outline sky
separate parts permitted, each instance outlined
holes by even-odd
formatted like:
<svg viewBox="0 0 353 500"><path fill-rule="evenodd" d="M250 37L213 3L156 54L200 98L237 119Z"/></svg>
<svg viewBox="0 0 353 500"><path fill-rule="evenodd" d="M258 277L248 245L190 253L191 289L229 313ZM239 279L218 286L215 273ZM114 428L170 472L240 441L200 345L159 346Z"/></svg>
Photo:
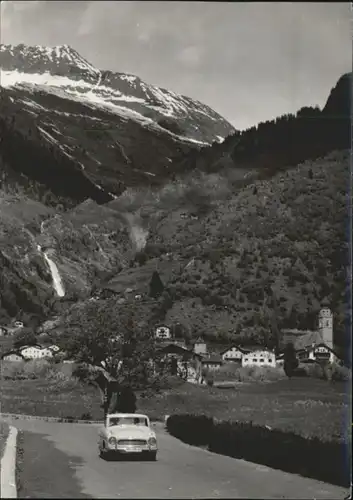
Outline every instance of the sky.
<svg viewBox="0 0 353 500"><path fill-rule="evenodd" d="M99 69L130 73L138 76L147 82L194 98L210 106L228 120L236 128L241 130L308 105L324 105L330 91L342 74L352 70L351 12L349 2L341 3L212 2L124 1L8 1L0 3L0 41L5 44L52 45L69 44Z"/></svg>

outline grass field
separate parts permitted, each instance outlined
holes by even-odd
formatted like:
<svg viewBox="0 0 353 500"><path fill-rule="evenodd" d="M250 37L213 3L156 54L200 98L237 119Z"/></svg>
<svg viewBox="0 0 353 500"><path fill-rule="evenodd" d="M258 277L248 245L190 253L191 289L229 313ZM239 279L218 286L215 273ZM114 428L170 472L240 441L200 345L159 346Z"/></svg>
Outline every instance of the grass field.
<svg viewBox="0 0 353 500"><path fill-rule="evenodd" d="M71 384L59 385L50 381L38 379L40 380L5 380L2 382L1 397L1 411L5 413L14 413L41 416L63 417L64 418L69 416L80 419L83 413L90 413L94 420L102 418L102 412L98 392L92 387L73 382Z"/></svg>
<svg viewBox="0 0 353 500"><path fill-rule="evenodd" d="M330 384L324 381L315 379L285 379L270 383L261 383L239 384L234 388L228 389L212 388L186 385L175 391L139 401L139 408L152 416L156 415L178 413L201 413L223 420L253 421L253 423L284 429L291 430L304 436L315 435L337 440L343 440L347 438L346 430L351 428L350 402L348 398L349 386L342 383Z"/></svg>
<svg viewBox="0 0 353 500"><path fill-rule="evenodd" d="M4 451L8 434L9 432L9 427L7 423L0 421L0 459L2 458Z"/></svg>
<svg viewBox="0 0 353 500"><path fill-rule="evenodd" d="M138 411L145 412L153 419L163 419L165 415L176 413L203 413L221 419L248 421L273 427L291 430L304 436L314 435L336 440L347 440L347 432L351 430L350 391L348 383L329 383L323 380L307 378L285 379L269 383L238 383L234 388L222 389L184 383L151 397L138 396ZM98 393L94 388L73 382L65 385L59 385L46 380L4 380L2 386L2 412L7 413L17 413L44 416L81 418L83 413L90 413L92 420L100 420L103 416Z"/></svg>

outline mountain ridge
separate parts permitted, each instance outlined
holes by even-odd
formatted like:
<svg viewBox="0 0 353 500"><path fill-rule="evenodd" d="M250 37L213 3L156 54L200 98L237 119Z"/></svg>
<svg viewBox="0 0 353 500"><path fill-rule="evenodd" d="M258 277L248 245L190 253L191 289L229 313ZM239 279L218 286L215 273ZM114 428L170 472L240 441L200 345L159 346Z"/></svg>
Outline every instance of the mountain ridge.
<svg viewBox="0 0 353 500"><path fill-rule="evenodd" d="M153 86L142 81L138 76L115 72L96 68L84 58L74 49L66 45L51 47L35 46L30 48L22 44L16 46L0 45L0 62L2 86L28 81L35 83L64 88L69 95L74 96L78 94L80 98L100 105L109 107L117 112L119 107L130 109L143 117L157 122L161 119L168 118L176 119L179 126L187 137L205 143L209 143L234 131L234 127L209 107L200 102L160 87Z"/></svg>
<svg viewBox="0 0 353 500"><path fill-rule="evenodd" d="M29 47L22 44L16 46L0 45L0 125L2 145L1 155L6 166L6 176L25 185L32 184L40 185L40 191L49 190L51 199L59 201L69 207L89 197L101 204L111 200L129 186L139 184L158 184L179 171L178 162L180 155L202 147L210 140L218 140L222 128L224 135L235 129L212 110L203 104L175 93L145 84L139 77L96 69L71 47L64 45L51 48L41 46ZM32 157L32 165L25 161L27 157Z"/></svg>

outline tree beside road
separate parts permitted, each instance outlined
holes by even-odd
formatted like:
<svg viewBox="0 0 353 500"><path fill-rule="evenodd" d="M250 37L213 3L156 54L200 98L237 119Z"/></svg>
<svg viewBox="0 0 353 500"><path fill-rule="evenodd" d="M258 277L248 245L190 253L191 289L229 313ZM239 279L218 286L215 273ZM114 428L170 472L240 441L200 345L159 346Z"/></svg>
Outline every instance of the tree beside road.
<svg viewBox="0 0 353 500"><path fill-rule="evenodd" d="M157 373L155 368L161 356L158 351L152 327L152 323L156 308L155 302L151 300L119 304L114 297L106 300L85 303L85 307L76 308L67 319L65 331L58 340L69 357L79 363L75 373L80 379L97 386L101 393L103 407L107 412L113 399L119 398L120 392L128 387L133 391L145 389L155 390L163 380L163 374ZM113 405L120 406L116 400Z"/></svg>

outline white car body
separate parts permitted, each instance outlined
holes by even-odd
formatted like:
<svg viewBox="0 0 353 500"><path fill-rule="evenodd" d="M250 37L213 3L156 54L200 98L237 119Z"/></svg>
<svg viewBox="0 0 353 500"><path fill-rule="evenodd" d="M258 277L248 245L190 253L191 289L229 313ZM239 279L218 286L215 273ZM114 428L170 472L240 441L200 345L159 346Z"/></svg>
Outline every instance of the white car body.
<svg viewBox="0 0 353 500"><path fill-rule="evenodd" d="M146 415L140 414L135 414L115 413L107 415L104 427L99 430L99 437L98 446L100 456L116 454L140 454L151 460L156 460L158 446L155 432L151 428L149 419Z"/></svg>

